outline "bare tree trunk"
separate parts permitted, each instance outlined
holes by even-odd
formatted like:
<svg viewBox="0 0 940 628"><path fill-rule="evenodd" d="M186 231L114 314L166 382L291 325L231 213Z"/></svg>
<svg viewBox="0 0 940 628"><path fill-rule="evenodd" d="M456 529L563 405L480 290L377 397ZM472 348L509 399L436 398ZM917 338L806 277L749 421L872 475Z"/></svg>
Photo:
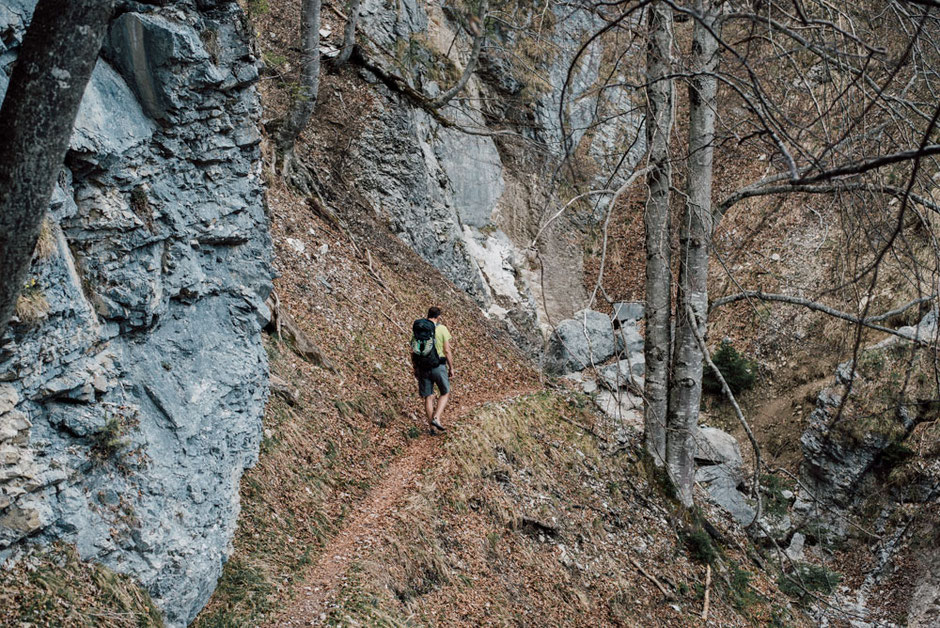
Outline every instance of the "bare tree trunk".
<svg viewBox="0 0 940 628"><path fill-rule="evenodd" d="M657 466L663 466L666 456L666 426L668 398L671 336L670 322L672 289L670 195L672 172L669 156L670 135L674 119L674 83L669 76L672 70L673 20L671 7L662 2L655 2L650 6L648 19L646 132L650 153L650 171L648 177L649 196L644 217L646 257L645 357L646 363L644 424L646 447Z"/></svg>
<svg viewBox="0 0 940 628"><path fill-rule="evenodd" d="M0 278L0 338L4 334L29 267L29 263L38 238L41 223L49 204L56 178L61 168L84 91L93 71L113 7L112 0L40 0L37 4L11 77L0 113Z"/></svg>
<svg viewBox="0 0 940 628"><path fill-rule="evenodd" d="M361 0L350 0L347 19L344 30L344 36L343 45L340 53L333 62L334 68L339 68L345 65L351 57L356 41L356 31L360 10Z"/></svg>
<svg viewBox="0 0 940 628"><path fill-rule="evenodd" d="M478 62L480 53L486 36L485 21L488 8L488 0L482 0L480 4L479 11L476 22L471 22L478 29L474 36L471 53L463 72L457 82L449 89L430 102L430 106L436 109L441 107L451 100L455 96L464 88L473 72Z"/></svg>
<svg viewBox="0 0 940 628"><path fill-rule="evenodd" d="M304 59L301 74L301 83L299 93L278 131L277 148L284 158L285 175L289 169L296 140L312 116L318 98L320 67L319 36L321 8L321 0L303 0L301 20L301 36Z"/></svg>
<svg viewBox="0 0 940 628"><path fill-rule="evenodd" d="M718 43L710 31L718 28L716 12L709 1L697 0L697 9L702 17L694 25L691 68L693 75L688 89L690 107L687 197L680 230L680 263L675 346L667 428L667 462L669 474L684 505L691 506L694 477L694 433L697 426L701 400L703 365L703 354L696 337L705 339L708 307L707 286L708 263L713 229L711 206L713 147L716 108L717 82L714 74L718 65Z"/></svg>

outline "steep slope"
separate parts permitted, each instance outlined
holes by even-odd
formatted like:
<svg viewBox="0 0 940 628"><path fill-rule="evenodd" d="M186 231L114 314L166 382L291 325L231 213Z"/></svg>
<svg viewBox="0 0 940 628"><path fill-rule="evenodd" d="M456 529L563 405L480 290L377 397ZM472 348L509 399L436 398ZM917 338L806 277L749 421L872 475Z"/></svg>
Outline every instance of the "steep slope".
<svg viewBox="0 0 940 628"><path fill-rule="evenodd" d="M456 370L453 398L447 417L456 417L483 402L537 387L538 377L505 334L483 316L478 306L364 211L348 228L315 213L316 201L299 197L275 179L268 190L279 279L275 280L282 310L290 313L305 336L319 347L326 361L321 366L299 357L290 343L275 336L266 339L273 375L285 381L285 394L272 396L267 409L261 459L242 482L243 509L233 559L227 564L219 591L196 625L220 625L264 615L293 591L307 564L321 556L352 510L384 476L391 462L411 450L414 440L428 438L407 351L411 323L433 303L442 307L444 320L454 335Z"/></svg>
<svg viewBox="0 0 940 628"><path fill-rule="evenodd" d="M261 457L242 482L242 511L233 554L214 597L196 621L196 626L395 622L422 616L420 623L467 624L547 618L578 623L649 621L680 626L701 613L705 566L689 561L689 547L717 561L710 591L713 615L726 623L744 625L785 614L786 601L757 569L747 566L746 540L731 528L716 532L727 545L719 558L708 534L686 519L645 474L633 441L618 442L622 429L594 414L587 399L551 392L508 398L540 388L538 375L494 322L484 317L477 304L394 236L364 201L345 210L289 190L280 179L271 178L268 197L279 277L276 282L281 311L293 317L301 337L283 330L265 339L276 384L266 414ZM408 324L431 303L439 304L455 337L456 367L454 404L447 413L448 435L427 436L407 357ZM723 521L719 510L708 516Z"/></svg>
<svg viewBox="0 0 940 628"><path fill-rule="evenodd" d="M601 39L589 45L569 82L567 68L580 44L605 22L585 2L539 6L524 1L493 5L485 56L461 96L435 111L410 94L435 95L454 81L467 63L471 38L466 29L470 3L447 5L421 0L405 0L395 5L368 0L362 3L357 53L351 65L336 73L325 58L316 118L301 137L301 155L316 168L316 185L338 191L353 188L394 233L475 300L492 317L502 321L518 343L532 356L539 353L547 325L580 310L586 297L581 274L583 236L600 219L595 207L572 207L551 225L545 224L559 206L560 186L600 186L625 178L644 153L640 118L630 101L632 91L621 84L634 73L636 60L625 41ZM249 3L268 75L263 87L267 120L273 121L286 110L300 56L296 46L300 2ZM340 45L344 22L339 9L328 4L323 13L323 50ZM565 147L578 153L578 172L558 166ZM529 246L542 227L539 256ZM565 108L559 105L563 87L567 89ZM600 83L609 78L613 86L601 90ZM619 148L630 148L622 161Z"/></svg>

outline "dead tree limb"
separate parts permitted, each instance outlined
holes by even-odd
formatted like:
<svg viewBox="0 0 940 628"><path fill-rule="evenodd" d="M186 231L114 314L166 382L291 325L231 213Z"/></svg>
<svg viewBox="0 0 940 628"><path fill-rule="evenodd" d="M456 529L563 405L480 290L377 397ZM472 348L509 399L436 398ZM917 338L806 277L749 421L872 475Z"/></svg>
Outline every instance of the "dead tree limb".
<svg viewBox="0 0 940 628"><path fill-rule="evenodd" d="M876 324L876 323L901 313L917 305L937 299L937 295L917 299L905 305L880 315L862 318L808 299L782 294L766 293L759 291L745 291L740 293L723 297L712 302L709 311L728 304L742 300L753 299L761 301L778 302L802 306L852 323L903 338L908 341L923 343L895 329Z"/></svg>
<svg viewBox="0 0 940 628"><path fill-rule="evenodd" d="M457 82L450 88L429 102L429 106L435 109L442 107L461 91L465 87L476 67L486 36L485 20L488 7L488 0L481 0L478 15L471 19L471 28L475 29L471 52L463 71Z"/></svg>

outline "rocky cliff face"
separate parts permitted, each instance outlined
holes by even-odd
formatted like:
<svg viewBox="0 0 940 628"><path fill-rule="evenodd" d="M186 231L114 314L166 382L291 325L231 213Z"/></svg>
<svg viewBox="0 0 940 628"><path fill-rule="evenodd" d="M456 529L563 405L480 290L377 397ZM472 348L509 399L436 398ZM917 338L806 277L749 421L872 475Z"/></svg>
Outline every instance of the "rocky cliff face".
<svg viewBox="0 0 940 628"><path fill-rule="evenodd" d="M643 153L643 140L636 143L620 161L641 125L639 116L622 115L601 124L607 110L630 111L627 88L597 91L605 49L602 42L593 43L578 63L567 88L567 122L563 128L559 116L560 95L577 45L604 24L597 15L575 4L553 7L549 16L530 7L516 7L516 18L536 31L536 19L546 35L536 43L504 26L494 26L478 70L463 94L440 111L458 126L445 127L411 101L373 79L379 103L366 131L353 145L357 185L405 242L474 298L489 315L504 320L518 342L536 353L541 347L540 327L569 316L584 305L581 244L566 218L543 235L541 260L537 262L528 248L534 236L559 203L552 191L558 158L568 149L583 154L594 185L603 186L624 176ZM453 80L440 76L440 64L451 63L455 74L462 71L470 44L458 14L412 0L405 0L392 9L379 0L363 0L361 43L375 62L386 64L422 92L434 97ZM536 49L529 84L517 69L520 48ZM511 131L524 139L524 149L500 141L499 133ZM614 78L630 71L629 54L621 67L607 71ZM397 53L401 62L394 66L382 57L389 50Z"/></svg>
<svg viewBox="0 0 940 628"><path fill-rule="evenodd" d="M170 625L185 625L209 597L227 554L238 510L238 483L243 470L256 460L267 388L267 362L259 337L267 312L263 304L271 288L270 247L260 179L259 102L253 85L259 73L239 7L224 0L199 0L162 7L133 2L120 3L85 98L18 314L0 354L0 515L0 559L8 560L27 539L74 542L81 555L137 577L163 609ZM31 0L1 0L0 5L0 87L3 91L33 7Z"/></svg>

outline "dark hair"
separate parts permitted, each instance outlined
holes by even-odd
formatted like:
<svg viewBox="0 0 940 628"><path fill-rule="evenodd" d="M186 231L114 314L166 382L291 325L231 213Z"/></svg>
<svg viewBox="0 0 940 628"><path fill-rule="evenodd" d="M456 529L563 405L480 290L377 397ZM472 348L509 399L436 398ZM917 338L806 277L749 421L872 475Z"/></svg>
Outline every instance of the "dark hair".
<svg viewBox="0 0 940 628"><path fill-rule="evenodd" d="M441 308L434 306L429 308L427 315L427 318L430 319L438 318L441 313Z"/></svg>

